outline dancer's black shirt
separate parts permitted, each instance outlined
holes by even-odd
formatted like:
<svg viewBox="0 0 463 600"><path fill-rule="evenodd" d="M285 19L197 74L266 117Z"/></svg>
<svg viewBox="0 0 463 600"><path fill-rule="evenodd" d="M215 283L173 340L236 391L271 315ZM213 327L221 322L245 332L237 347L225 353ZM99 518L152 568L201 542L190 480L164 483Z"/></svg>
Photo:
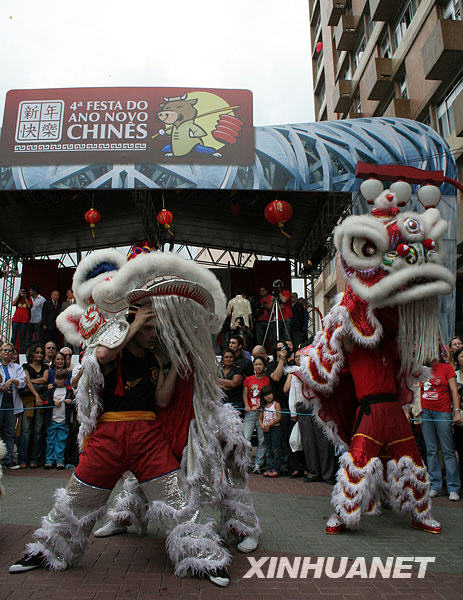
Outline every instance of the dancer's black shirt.
<svg viewBox="0 0 463 600"><path fill-rule="evenodd" d="M156 383L159 376L159 364L152 353L146 352L143 358L134 355L125 348L122 352L121 361L121 370L124 392L123 396L115 395L118 375L117 360L113 367L104 377L104 385L103 402L104 412L117 411L154 411L156 407Z"/></svg>

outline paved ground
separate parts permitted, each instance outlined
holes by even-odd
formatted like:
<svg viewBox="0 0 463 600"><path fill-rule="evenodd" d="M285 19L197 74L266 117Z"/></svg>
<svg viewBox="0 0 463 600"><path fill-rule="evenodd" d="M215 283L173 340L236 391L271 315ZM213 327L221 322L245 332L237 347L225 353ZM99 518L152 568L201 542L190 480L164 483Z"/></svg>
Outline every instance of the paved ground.
<svg viewBox="0 0 463 600"><path fill-rule="evenodd" d="M260 476L252 476L250 482L262 524L263 532L260 548L251 556L262 563L261 572L266 576L278 557L287 557L293 566L296 557L312 557L324 562L326 557L337 557L333 562L333 571L338 569L341 557L348 557L346 573L352 568L354 558L364 557L368 573L372 557L379 557L384 563L388 557L435 557L435 563L430 563L423 579L417 579L418 563L411 574L411 579L384 578L363 579L358 575L352 578L328 578L325 572L317 579L310 569L306 578L290 578L286 571L281 578L243 578L250 568L249 557L233 551L234 559L231 569L232 584L224 591L207 581L175 578L164 550L163 540L153 533L141 538L133 533L105 539L92 539L81 565L75 569L59 573L36 571L21 575L9 575L6 567L23 554L24 544L28 541L41 516L48 511L53 491L64 484L70 472L27 470L21 471L6 471L4 481L8 497L0 506L0 600L151 600L156 598L182 600L230 600L234 599L265 600L296 600L309 599L334 600L391 600L396 598L410 600L460 600L463 596L463 502L451 503L445 498L438 498L434 504L433 514L443 525L442 536L431 535L412 529L404 519L387 510L379 517L365 518L359 530L336 536L326 536L323 531L324 522L331 512L329 502L330 487L322 483L308 484L299 479L268 480Z"/></svg>

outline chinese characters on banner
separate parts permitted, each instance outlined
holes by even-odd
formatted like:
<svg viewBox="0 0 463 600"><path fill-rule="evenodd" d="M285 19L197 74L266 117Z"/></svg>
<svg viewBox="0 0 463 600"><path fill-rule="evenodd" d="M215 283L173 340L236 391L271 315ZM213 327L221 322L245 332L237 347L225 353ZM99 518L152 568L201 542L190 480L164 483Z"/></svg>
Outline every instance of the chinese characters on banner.
<svg viewBox="0 0 463 600"><path fill-rule="evenodd" d="M105 163L133 163L252 164L254 160L254 140L252 114L252 92L245 90L182 88L70 88L46 90L13 90L8 92L0 141L0 165L39 165Z"/></svg>

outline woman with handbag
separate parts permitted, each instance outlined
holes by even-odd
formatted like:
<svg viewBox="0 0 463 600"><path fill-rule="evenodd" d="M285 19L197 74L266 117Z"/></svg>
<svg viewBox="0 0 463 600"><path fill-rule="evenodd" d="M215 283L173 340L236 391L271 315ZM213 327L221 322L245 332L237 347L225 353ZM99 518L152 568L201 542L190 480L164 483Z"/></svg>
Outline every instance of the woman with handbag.
<svg viewBox="0 0 463 600"><path fill-rule="evenodd" d="M44 432L45 420L44 409L40 409L42 402L42 395L47 388L48 378L48 367L43 363L44 355L44 351L42 346L38 344L34 344L27 351L26 356L27 362L23 367L26 377L26 390L23 396L24 413L22 421L21 432L18 454L19 462L21 468L26 468L28 460L30 435L33 428L33 446L31 455L30 468L37 468L42 458L44 442Z"/></svg>

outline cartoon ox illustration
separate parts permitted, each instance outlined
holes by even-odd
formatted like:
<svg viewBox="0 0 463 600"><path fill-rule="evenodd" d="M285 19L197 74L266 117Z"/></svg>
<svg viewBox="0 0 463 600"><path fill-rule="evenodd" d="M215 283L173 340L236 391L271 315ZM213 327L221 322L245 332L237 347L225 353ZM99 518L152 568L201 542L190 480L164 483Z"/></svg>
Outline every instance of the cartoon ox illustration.
<svg viewBox="0 0 463 600"><path fill-rule="evenodd" d="M184 156L193 151L199 154L207 154L220 158L222 155L213 148L204 145L202 139L208 133L194 122L197 115L197 110L195 106L197 99L188 99L186 94L180 97L164 98L164 103L160 104L161 109L156 115L163 124L171 126L169 130L161 129L157 132L161 135L168 135L171 139L171 143L164 146L162 149L166 156Z"/></svg>

